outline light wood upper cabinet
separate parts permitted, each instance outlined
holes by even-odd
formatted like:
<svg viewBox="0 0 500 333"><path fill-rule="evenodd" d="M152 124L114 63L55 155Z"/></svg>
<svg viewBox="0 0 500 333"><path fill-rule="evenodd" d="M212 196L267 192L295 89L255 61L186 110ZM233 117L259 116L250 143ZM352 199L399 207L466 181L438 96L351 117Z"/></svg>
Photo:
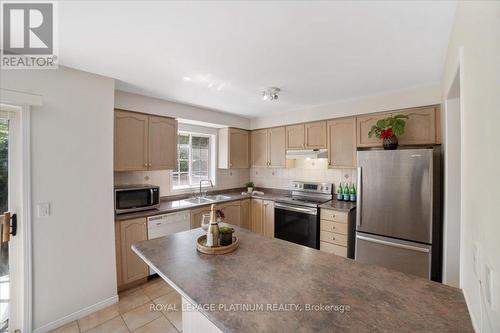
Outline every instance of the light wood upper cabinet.
<svg viewBox="0 0 500 333"><path fill-rule="evenodd" d="M208 206L204 206L196 209L191 210L191 229L193 229L201 227L202 216L205 214L210 214L211 212L211 207L209 204Z"/></svg>
<svg viewBox="0 0 500 333"><path fill-rule="evenodd" d="M401 114L408 115L409 118L406 120L405 133L397 139L400 145L409 145L432 144L440 143L440 120L436 118L440 118L440 108L435 106L430 107L416 108L414 109L396 110L389 113L381 113L357 117L357 147L371 147L382 146L382 141L374 136L368 139L368 133L373 125L380 119Z"/></svg>
<svg viewBox="0 0 500 333"><path fill-rule="evenodd" d="M223 211L225 217L224 222L230 224L237 225L235 226L240 226L241 211L240 202L241 201L234 201L226 203L219 204L215 207Z"/></svg>
<svg viewBox="0 0 500 333"><path fill-rule="evenodd" d="M319 121L317 122L305 123L305 147L312 149L319 149L326 148L327 144L327 121Z"/></svg>
<svg viewBox="0 0 500 333"><path fill-rule="evenodd" d="M356 156L356 119L356 117L342 118L327 121L327 145L328 151L329 167L354 167L357 165Z"/></svg>
<svg viewBox="0 0 500 333"><path fill-rule="evenodd" d="M286 149L304 149L305 147L305 125L303 124L300 124L296 125L286 126Z"/></svg>
<svg viewBox="0 0 500 333"><path fill-rule="evenodd" d="M271 167L286 167L286 134L285 127L277 127L275 128L270 128L268 131L268 165Z"/></svg>
<svg viewBox="0 0 500 333"><path fill-rule="evenodd" d="M250 230L251 228L251 199L248 199L240 201L240 227Z"/></svg>
<svg viewBox="0 0 500 333"><path fill-rule="evenodd" d="M399 144L405 145L432 144L436 142L436 126L435 109L433 106L428 108L422 108L404 112L394 112L393 115L400 114L405 114L409 117L406 121L405 132L402 136L398 138Z"/></svg>
<svg viewBox="0 0 500 333"><path fill-rule="evenodd" d="M132 251L131 246L135 243L147 239L147 225L146 218L139 218L120 222L120 228L121 255L122 265L122 282L126 284L148 276L149 274L148 266Z"/></svg>
<svg viewBox="0 0 500 333"><path fill-rule="evenodd" d="M263 213L262 215L263 207L263 200L261 199L251 199L251 231L262 235L264 231L263 224Z"/></svg>
<svg viewBox="0 0 500 333"><path fill-rule="evenodd" d="M249 168L250 157L249 144L250 139L249 131L233 128L224 128L219 130L219 139L218 143L219 151L219 168L226 169Z"/></svg>
<svg viewBox="0 0 500 333"><path fill-rule="evenodd" d="M368 136L369 130L370 132L372 126L375 125L378 120L383 119L390 116L390 113L380 113L364 116L360 116L356 118L357 128L357 147L373 147L382 146L382 140L378 139L374 134L370 139Z"/></svg>
<svg viewBox="0 0 500 333"><path fill-rule="evenodd" d="M274 201L267 200L263 200L262 205L262 214L263 232L265 236L272 237L274 238Z"/></svg>
<svg viewBox="0 0 500 333"><path fill-rule="evenodd" d="M268 167L268 132L267 128L262 130L256 130L252 131L251 136L252 166L257 167Z"/></svg>
<svg viewBox="0 0 500 333"><path fill-rule="evenodd" d="M114 133L114 171L121 171L162 170L174 169L176 160L177 132L177 121L171 118L152 116L139 113L120 110L115 110Z"/></svg>
<svg viewBox="0 0 500 333"><path fill-rule="evenodd" d="M148 144L149 138L148 131L149 123L147 115L132 112L120 111L115 111L114 118L114 171L121 171L148 170Z"/></svg>
<svg viewBox="0 0 500 333"><path fill-rule="evenodd" d="M163 117L149 116L149 170L173 170L175 167L177 150L177 120Z"/></svg>

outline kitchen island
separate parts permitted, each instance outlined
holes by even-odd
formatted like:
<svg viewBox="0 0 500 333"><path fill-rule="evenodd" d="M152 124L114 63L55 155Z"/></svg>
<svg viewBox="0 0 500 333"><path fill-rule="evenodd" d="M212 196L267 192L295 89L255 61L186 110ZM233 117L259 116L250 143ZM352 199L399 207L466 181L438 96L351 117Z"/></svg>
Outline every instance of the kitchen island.
<svg viewBox="0 0 500 333"><path fill-rule="evenodd" d="M200 228L134 244L132 249L183 297L183 326L186 333L203 330L209 332L382 332L473 332L473 330L464 298L460 290L431 281L375 266L367 265L281 240L262 236L234 227L241 243L234 253L218 256L200 254L196 249L196 238L204 233Z"/></svg>

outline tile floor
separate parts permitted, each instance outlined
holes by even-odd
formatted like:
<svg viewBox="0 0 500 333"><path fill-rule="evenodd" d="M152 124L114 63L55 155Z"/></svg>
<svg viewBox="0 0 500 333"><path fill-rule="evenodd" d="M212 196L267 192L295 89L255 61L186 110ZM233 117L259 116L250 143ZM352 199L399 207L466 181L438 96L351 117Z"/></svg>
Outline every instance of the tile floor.
<svg viewBox="0 0 500 333"><path fill-rule="evenodd" d="M54 333L123 333L133 332L144 333L155 333L159 332L170 333L175 333L182 332L182 313L181 296L165 282L160 278L156 278L142 285L123 292L119 294L119 302L113 305L98 311L78 320L65 325L51 332ZM151 306L157 307L152 311Z"/></svg>

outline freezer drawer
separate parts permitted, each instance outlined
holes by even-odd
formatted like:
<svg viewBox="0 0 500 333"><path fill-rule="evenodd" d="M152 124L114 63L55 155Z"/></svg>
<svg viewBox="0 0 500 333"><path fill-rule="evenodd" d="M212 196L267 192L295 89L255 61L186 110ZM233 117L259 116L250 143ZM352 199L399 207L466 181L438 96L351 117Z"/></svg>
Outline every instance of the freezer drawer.
<svg viewBox="0 0 500 333"><path fill-rule="evenodd" d="M356 232L356 243L355 260L360 262L382 266L386 268L395 270L425 278L430 279L431 275L431 246L427 245L378 236Z"/></svg>

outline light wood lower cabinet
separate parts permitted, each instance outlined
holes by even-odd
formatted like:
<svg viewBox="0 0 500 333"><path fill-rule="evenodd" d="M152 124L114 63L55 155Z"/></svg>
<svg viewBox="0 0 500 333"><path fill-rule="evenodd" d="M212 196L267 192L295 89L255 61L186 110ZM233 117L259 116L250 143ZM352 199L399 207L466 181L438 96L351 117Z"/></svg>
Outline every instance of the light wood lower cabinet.
<svg viewBox="0 0 500 333"><path fill-rule="evenodd" d="M149 273L148 266L132 250L131 247L133 244L147 239L147 224L146 217L122 221L117 221L115 227L116 235L120 244L119 251L117 254L117 260L121 260L121 275L118 271L118 280L119 287L147 277Z"/></svg>
<svg viewBox="0 0 500 333"><path fill-rule="evenodd" d="M270 237L274 238L274 225L275 227L274 218L274 201L267 200L263 200L262 209L262 213L263 229L264 235Z"/></svg>
<svg viewBox="0 0 500 333"><path fill-rule="evenodd" d="M206 206L205 206L191 210L191 229L193 229L201 227L202 216L205 214L210 214L211 210L211 206L210 205Z"/></svg>
<svg viewBox="0 0 500 333"><path fill-rule="evenodd" d="M240 201L233 201L225 203L219 204L215 208L217 209L221 209L225 216L224 221L225 223L232 224L238 226L240 226L241 211Z"/></svg>
<svg viewBox="0 0 500 333"><path fill-rule="evenodd" d="M262 199L251 199L251 231L256 233L259 234L263 234L264 229L263 226L263 219L262 212L263 206Z"/></svg>
<svg viewBox="0 0 500 333"><path fill-rule="evenodd" d="M274 237L274 202L270 200L257 199L253 198L251 204L251 231L261 235L264 235L270 237Z"/></svg>
<svg viewBox="0 0 500 333"><path fill-rule="evenodd" d="M348 212L321 208L320 215L320 250L349 258L354 259L355 243L355 209Z"/></svg>
<svg viewBox="0 0 500 333"><path fill-rule="evenodd" d="M240 227L249 230L251 229L251 199L248 199L240 201Z"/></svg>

